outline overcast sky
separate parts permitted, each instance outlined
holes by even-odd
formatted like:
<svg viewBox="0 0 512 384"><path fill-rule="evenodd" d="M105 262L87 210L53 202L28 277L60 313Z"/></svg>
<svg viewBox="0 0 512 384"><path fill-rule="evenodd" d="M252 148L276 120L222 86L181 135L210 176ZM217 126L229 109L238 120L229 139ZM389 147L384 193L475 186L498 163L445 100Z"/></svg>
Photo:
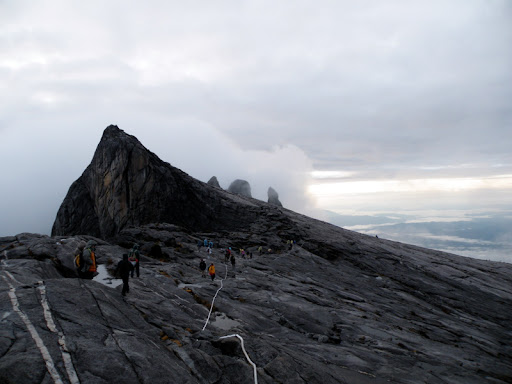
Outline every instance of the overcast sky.
<svg viewBox="0 0 512 384"><path fill-rule="evenodd" d="M311 215L314 209L329 209L343 214L400 210L428 214L501 211L512 208L512 2L508 0L425 0L197 1L76 1L0 0L0 237L23 232L49 233L59 206L71 184L89 164L104 129L112 123L134 136L162 159L205 182L215 174L225 189L236 178L249 180L255 197L266 201L268 186L275 188L286 207Z"/></svg>

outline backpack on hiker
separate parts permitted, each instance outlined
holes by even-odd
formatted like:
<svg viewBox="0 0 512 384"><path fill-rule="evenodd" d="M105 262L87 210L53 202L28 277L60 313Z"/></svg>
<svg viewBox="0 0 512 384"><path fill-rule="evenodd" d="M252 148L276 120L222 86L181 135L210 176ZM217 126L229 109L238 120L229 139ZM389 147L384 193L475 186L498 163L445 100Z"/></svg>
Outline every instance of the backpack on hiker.
<svg viewBox="0 0 512 384"><path fill-rule="evenodd" d="M138 263L140 255L139 248L139 244L134 244L132 248L129 252L128 257L128 261L134 266Z"/></svg>
<svg viewBox="0 0 512 384"><path fill-rule="evenodd" d="M75 254L74 261L75 269L78 271L76 272L80 271L82 266L83 266L82 255L84 249L86 244L85 242L80 242L75 250L74 254Z"/></svg>
<svg viewBox="0 0 512 384"><path fill-rule="evenodd" d="M82 254L81 252L77 254L74 259L75 266L77 270L80 270L82 263Z"/></svg>

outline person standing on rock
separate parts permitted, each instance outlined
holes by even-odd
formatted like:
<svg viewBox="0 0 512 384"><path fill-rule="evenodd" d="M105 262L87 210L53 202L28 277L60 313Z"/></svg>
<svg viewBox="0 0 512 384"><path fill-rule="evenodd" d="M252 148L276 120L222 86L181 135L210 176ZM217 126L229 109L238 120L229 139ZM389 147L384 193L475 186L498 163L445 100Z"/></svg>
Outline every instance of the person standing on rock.
<svg viewBox="0 0 512 384"><path fill-rule="evenodd" d="M79 273L79 277L86 279L92 280L97 273L96 259L95 252L96 245L97 243L93 240L89 240L86 244L82 254L80 269Z"/></svg>
<svg viewBox="0 0 512 384"><path fill-rule="evenodd" d="M202 273L202 277L205 278L206 276L206 272L205 274L206 268L206 263L203 257L200 262L199 267Z"/></svg>
<svg viewBox="0 0 512 384"><path fill-rule="evenodd" d="M234 254L231 254L230 260L232 265L233 271L234 274L236 271L236 260Z"/></svg>
<svg viewBox="0 0 512 384"><path fill-rule="evenodd" d="M123 258L118 264L116 268L115 275L121 277L123 283L122 292L122 296L125 296L129 291L129 279L130 273L133 273L134 268L133 264L129 261L128 254L123 254Z"/></svg>
<svg viewBox="0 0 512 384"><path fill-rule="evenodd" d="M215 267L213 263L212 262L208 269L208 271L212 281L214 281L215 277Z"/></svg>
<svg viewBox="0 0 512 384"><path fill-rule="evenodd" d="M133 279L134 275L135 271L138 278L140 275L140 259L139 244L135 243L130 251L129 256L129 261L133 264L134 268L131 272L131 276Z"/></svg>

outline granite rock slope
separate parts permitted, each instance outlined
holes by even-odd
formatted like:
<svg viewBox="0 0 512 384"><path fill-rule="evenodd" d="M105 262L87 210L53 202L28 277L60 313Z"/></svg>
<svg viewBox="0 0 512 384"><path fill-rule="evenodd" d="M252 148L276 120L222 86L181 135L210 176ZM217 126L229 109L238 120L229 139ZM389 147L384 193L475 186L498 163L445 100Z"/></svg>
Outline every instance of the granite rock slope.
<svg viewBox="0 0 512 384"><path fill-rule="evenodd" d="M138 242L143 250L141 277L130 280L131 291L124 300L114 280L85 281L73 277L72 254L78 242L92 237L79 236L51 237L29 234L0 239L1 269L0 288L2 323L0 334L0 383L54 383L47 361L28 324L16 310L16 305L36 330L62 382L71 382L74 374L81 383L230 383L253 382L253 370L246 360L238 339L221 337L237 334L243 338L247 353L255 364L259 383L508 383L512 380L512 349L509 342L512 322L512 265L471 259L361 235L286 211L287 221L276 223L277 227L308 223L310 229L289 249L284 238L271 236L254 225L249 231L193 232L175 225L163 223L127 228L109 243L98 238L97 261L110 271L134 241ZM197 265L202 256L217 266L216 281L201 277ZM224 247L230 247L237 253L236 268L224 263ZM206 237L216 244L210 257L196 242ZM243 259L236 251L239 247L253 253L253 259ZM156 243L162 251L158 259L147 256ZM210 306L214 298L212 315L207 323ZM53 320L55 331L50 329L48 317Z"/></svg>
<svg viewBox="0 0 512 384"><path fill-rule="evenodd" d="M161 160L134 138L113 125L106 129L90 165L71 187L57 214L51 237L29 233L0 239L0 383L230 383L253 382L253 368L246 359L239 340L230 335L242 336L246 351L255 364L259 383L512 383L512 265L476 260L359 234L296 213L281 207L223 190L194 179ZM124 299L117 281L108 273L135 242L141 245L141 277L130 281L131 291ZM81 241L97 240L97 258L102 273L93 281L78 280L73 266L74 250ZM214 282L202 277L197 267L202 256L217 265L217 277ZM224 250L230 246L237 255L235 267L224 263ZM205 238L215 243L212 256L197 244ZM242 259L239 250L244 249L253 258Z"/></svg>

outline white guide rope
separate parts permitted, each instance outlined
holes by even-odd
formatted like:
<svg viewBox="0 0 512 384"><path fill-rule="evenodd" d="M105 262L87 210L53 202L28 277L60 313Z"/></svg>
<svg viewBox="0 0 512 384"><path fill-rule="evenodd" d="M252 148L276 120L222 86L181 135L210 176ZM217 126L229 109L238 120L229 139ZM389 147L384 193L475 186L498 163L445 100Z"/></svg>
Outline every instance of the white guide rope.
<svg viewBox="0 0 512 384"><path fill-rule="evenodd" d="M247 353L245 349L244 342L243 338L239 335L238 334L234 334L232 335L231 335L220 337L220 339L230 338L232 337L236 337L240 340L242 349L245 356L250 365L253 367L254 379L254 384L258 384L257 373L257 368L256 366L250 358ZM215 294L212 301L207 319L202 330L203 331L204 331L210 319L211 314L213 309L213 305L216 298L219 292L223 287L223 280L227 278L227 265L225 264L226 271L225 276L225 278L220 280L221 281L221 285L220 287Z"/></svg>
<svg viewBox="0 0 512 384"><path fill-rule="evenodd" d="M220 337L220 339L230 338L233 337L237 337L240 341L243 352L248 362L252 365L253 369L254 377L254 383L257 384L258 384L257 373L257 368L256 366L250 358L247 353L244 346L244 341L242 337L240 335L236 334L233 334L231 335Z"/></svg>
<svg viewBox="0 0 512 384"><path fill-rule="evenodd" d="M211 304L209 313L206 321L202 329L202 331L204 331L210 319L210 318L214 305L215 298L216 298L219 292L223 287L223 280L227 278L227 265L225 265L226 270L225 277L224 279L220 279L221 285L219 289L217 291L214 296Z"/></svg>

